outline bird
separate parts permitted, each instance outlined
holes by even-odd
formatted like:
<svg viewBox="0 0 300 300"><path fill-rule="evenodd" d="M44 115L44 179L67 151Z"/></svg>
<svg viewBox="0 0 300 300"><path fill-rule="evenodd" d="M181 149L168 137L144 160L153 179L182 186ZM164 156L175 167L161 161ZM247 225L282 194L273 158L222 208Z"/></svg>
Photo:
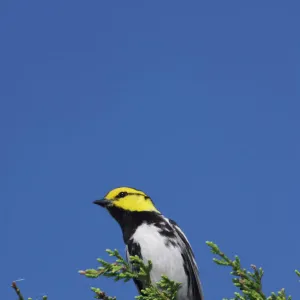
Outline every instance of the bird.
<svg viewBox="0 0 300 300"><path fill-rule="evenodd" d="M151 284L154 284L161 280L161 276L166 275L169 279L182 284L177 294L177 300L204 300L197 264L194 257L193 251L187 238L175 221L166 217L155 207L154 203L150 197L142 191L131 187L118 187L108 192L102 199L94 201L95 204L107 209L110 214L120 225L123 235L124 242L126 246L126 257L128 261L130 256L138 256L146 263L150 260L152 263L152 268L150 274ZM139 292L145 287L142 281L134 278L134 282Z"/></svg>

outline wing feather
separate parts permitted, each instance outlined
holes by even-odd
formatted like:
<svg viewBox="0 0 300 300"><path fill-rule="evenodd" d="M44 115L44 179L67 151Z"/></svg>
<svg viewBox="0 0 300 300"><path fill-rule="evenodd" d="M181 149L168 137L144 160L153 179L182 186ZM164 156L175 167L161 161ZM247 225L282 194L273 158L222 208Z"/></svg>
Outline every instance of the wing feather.
<svg viewBox="0 0 300 300"><path fill-rule="evenodd" d="M179 238L183 245L182 250L183 248L182 256L184 260L185 264L185 270L187 274L189 282L188 286L191 288L192 298L194 300L203 300L204 298L203 296L202 287L200 282L198 269L194 256L192 249L186 237L175 221L169 219L169 221L172 225L175 230L178 237Z"/></svg>

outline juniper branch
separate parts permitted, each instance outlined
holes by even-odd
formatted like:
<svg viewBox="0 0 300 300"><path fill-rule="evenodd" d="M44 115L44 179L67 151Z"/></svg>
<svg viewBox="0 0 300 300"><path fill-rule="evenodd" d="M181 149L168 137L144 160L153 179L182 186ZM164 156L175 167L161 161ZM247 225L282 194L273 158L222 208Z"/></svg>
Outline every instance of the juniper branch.
<svg viewBox="0 0 300 300"><path fill-rule="evenodd" d="M96 269L88 269L84 271L79 271L79 273L89 278L97 278L101 276L112 278L116 281L122 280L126 282L132 279L137 279L142 282L145 287L141 292L141 294L135 298L141 300L175 300L178 291L181 285L169 279L165 276L158 282L155 285L151 284L150 275L152 267L151 260L146 264L137 256L130 256L130 264L121 256L117 250L111 250L107 249L106 252L112 257L116 258L115 262L108 262L102 259L97 259L101 266ZM114 300L117 298L107 296L101 289L92 287L92 290L95 294L95 299Z"/></svg>
<svg viewBox="0 0 300 300"><path fill-rule="evenodd" d="M277 294L273 292L268 298L262 291L262 279L264 272L262 268L258 268L254 265L251 265L251 271L247 271L246 269L241 267L240 259L236 255L233 261L221 251L217 245L212 242L207 241L207 244L210 248L211 252L219 258L213 258L213 260L216 264L224 266L231 267L232 270L230 274L234 276L232 280L234 285L243 293L241 294L236 292L234 297L229 300L292 300L291 296L287 296L284 289L280 290ZM296 274L300 277L300 272L296 270Z"/></svg>
<svg viewBox="0 0 300 300"><path fill-rule="evenodd" d="M163 275L160 281L155 284L151 284L150 275L152 267L151 260L146 264L137 256L130 256L130 264L121 256L117 250L111 250L107 250L108 255L115 258L115 262L108 262L102 259L97 259L100 265L97 269L88 269L84 271L79 271L79 273L89 278L97 278L101 276L112 278L116 281L122 281L126 282L132 279L136 279L143 282L145 289L142 290L140 295L135 297L138 300L175 300L181 285L171 280ZM276 293L273 292L268 298L262 290L262 278L264 274L263 268L258 268L254 265L251 265L251 270L249 271L242 267L238 255L232 260L220 250L218 246L212 242L206 242L212 253L217 256L212 259L218 265L230 267L233 270L229 273L233 276L233 284L239 289L241 293L235 292L233 298L223 300L292 300L291 296L287 296L284 289L282 289ZM94 293L95 299L110 300L116 300L116 297L107 296L105 292L98 288L92 287L91 289ZM15 281L11 285L18 296L18 300L25 300ZM300 271L295 270L296 275L300 278ZM47 300L47 296L43 296L42 299ZM29 300L33 298L27 298Z"/></svg>
<svg viewBox="0 0 300 300"><path fill-rule="evenodd" d="M15 291L18 296L18 300L24 300L24 298L20 290L15 281L11 283L13 284L11 285L12 287ZM42 298L42 300L47 300L48 298L45 294ZM28 298L28 300L32 300L32 298Z"/></svg>
<svg viewBox="0 0 300 300"><path fill-rule="evenodd" d="M16 282L12 282L12 286L11 284L12 287L15 291L18 296L18 299L20 300L24 300L24 299L23 295L22 295L20 290L17 285Z"/></svg>

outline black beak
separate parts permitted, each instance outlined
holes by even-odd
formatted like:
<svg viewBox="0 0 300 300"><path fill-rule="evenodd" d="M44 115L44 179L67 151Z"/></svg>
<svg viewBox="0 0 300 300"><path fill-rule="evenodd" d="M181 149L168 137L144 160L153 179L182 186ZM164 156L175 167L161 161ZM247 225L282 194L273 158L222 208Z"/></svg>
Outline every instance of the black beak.
<svg viewBox="0 0 300 300"><path fill-rule="evenodd" d="M111 201L109 200L103 199L99 199L101 200L96 200L92 203L99 205L103 207L107 207L110 203L111 205Z"/></svg>

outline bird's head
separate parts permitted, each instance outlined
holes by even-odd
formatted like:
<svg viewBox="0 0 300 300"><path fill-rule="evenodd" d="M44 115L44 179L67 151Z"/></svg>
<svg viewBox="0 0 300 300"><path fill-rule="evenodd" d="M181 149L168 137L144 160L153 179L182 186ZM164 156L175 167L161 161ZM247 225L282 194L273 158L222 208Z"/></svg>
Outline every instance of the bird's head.
<svg viewBox="0 0 300 300"><path fill-rule="evenodd" d="M94 203L110 210L114 208L118 208L126 211L135 212L155 212L160 213L155 207L150 197L143 192L139 190L133 188L127 187L120 187L114 189L107 193L103 199L94 201Z"/></svg>

